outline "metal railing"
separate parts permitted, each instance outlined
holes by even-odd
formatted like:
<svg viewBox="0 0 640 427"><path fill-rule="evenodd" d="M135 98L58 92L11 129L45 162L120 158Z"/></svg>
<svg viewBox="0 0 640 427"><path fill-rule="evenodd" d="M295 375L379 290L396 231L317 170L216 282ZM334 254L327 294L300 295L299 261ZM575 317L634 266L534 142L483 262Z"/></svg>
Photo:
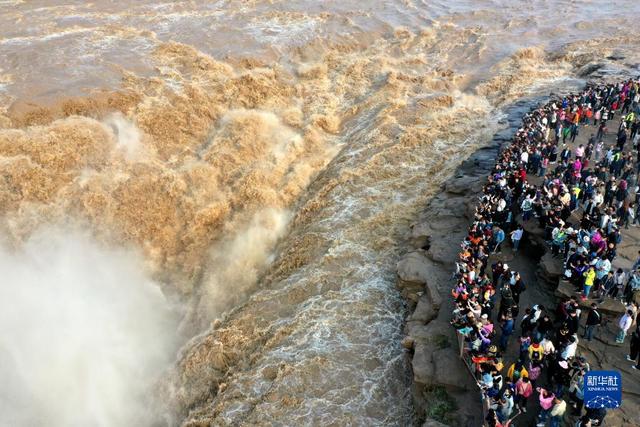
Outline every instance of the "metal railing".
<svg viewBox="0 0 640 427"><path fill-rule="evenodd" d="M491 403L491 398L486 395L485 389L477 378L477 374L474 363L470 355L465 346L465 336L460 331L456 330L457 339L459 351L459 356L477 386L481 396L482 404L482 415L483 425L485 425L484 421L488 414ZM522 413L518 412L509 418L510 422Z"/></svg>

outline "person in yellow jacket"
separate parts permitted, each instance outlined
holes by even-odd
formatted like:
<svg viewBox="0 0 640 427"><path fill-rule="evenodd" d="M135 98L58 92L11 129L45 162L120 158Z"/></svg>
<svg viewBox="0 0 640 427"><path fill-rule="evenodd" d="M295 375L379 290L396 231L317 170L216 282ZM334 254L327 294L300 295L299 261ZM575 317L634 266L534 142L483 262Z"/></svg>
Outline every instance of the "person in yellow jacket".
<svg viewBox="0 0 640 427"><path fill-rule="evenodd" d="M625 120L628 129L629 129L635 118L635 113L632 111L626 115L624 120Z"/></svg>
<svg viewBox="0 0 640 427"><path fill-rule="evenodd" d="M518 361L512 364L509 368L507 373L507 377L511 382L515 383L519 379L523 377L528 377L528 372L524 366L524 362L519 359Z"/></svg>
<svg viewBox="0 0 640 427"><path fill-rule="evenodd" d="M540 362L543 360L544 356L544 349L542 345L538 342L535 339L528 348L529 358L532 362Z"/></svg>
<svg viewBox="0 0 640 427"><path fill-rule="evenodd" d="M584 281L582 300L586 300L589 296L590 291L594 283L596 275L595 268L591 265L588 270L583 273Z"/></svg>

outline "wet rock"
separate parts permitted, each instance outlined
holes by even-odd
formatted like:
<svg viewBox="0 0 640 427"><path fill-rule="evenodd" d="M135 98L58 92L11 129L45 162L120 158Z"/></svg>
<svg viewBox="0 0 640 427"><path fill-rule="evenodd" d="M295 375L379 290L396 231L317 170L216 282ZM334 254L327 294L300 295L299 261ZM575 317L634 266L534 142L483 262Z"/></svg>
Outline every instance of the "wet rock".
<svg viewBox="0 0 640 427"><path fill-rule="evenodd" d="M424 294L420 297L417 305L413 313L408 317L407 322L415 321L420 323L423 325L427 324L437 316L441 300L439 293L437 294L438 300L438 304L432 303L432 298L430 295L433 290L429 289L429 292Z"/></svg>
<svg viewBox="0 0 640 427"><path fill-rule="evenodd" d="M401 287L405 287L417 284L422 285L426 284L428 276L428 261L424 254L424 251L418 250L407 254L397 263L397 272Z"/></svg>
<svg viewBox="0 0 640 427"><path fill-rule="evenodd" d="M412 350L414 347L415 342L413 338L409 336L408 336L404 338L401 343L403 347L407 349Z"/></svg>
<svg viewBox="0 0 640 427"><path fill-rule="evenodd" d="M453 212L459 213L460 212L464 212L466 206L467 198L465 197L455 197L448 199L445 203L445 209L447 209L448 213Z"/></svg>
<svg viewBox="0 0 640 427"><path fill-rule="evenodd" d="M451 240L439 238L432 241L427 255L430 259L436 262L443 264L450 262L453 258L451 257L451 253L452 249L456 250L460 246L451 244Z"/></svg>
<svg viewBox="0 0 640 427"><path fill-rule="evenodd" d="M495 262L500 261L504 263L507 263L515 258L515 256L513 252L503 244L503 246L500 253L496 253L491 256L492 263L493 262Z"/></svg>
<svg viewBox="0 0 640 427"><path fill-rule="evenodd" d="M447 427L446 425L438 421L432 419L428 419L423 423L422 427Z"/></svg>
<svg viewBox="0 0 640 427"><path fill-rule="evenodd" d="M414 381L418 389L423 389L427 386L433 384L434 376L434 366L431 359L430 343L415 341L415 350L412 362L412 366Z"/></svg>
<svg viewBox="0 0 640 427"><path fill-rule="evenodd" d="M452 194L464 195L470 192L477 192L483 187L483 182L476 177L472 176L461 176L446 182L445 187L445 191Z"/></svg>
<svg viewBox="0 0 640 427"><path fill-rule="evenodd" d="M401 292L402 296L410 302L411 308L415 307L418 303L420 298L424 295L425 285L429 276L429 266L427 258L424 255L424 251L419 250L407 254L398 262L397 267L398 280L397 285Z"/></svg>
<svg viewBox="0 0 640 427"><path fill-rule="evenodd" d="M578 302L583 311L586 312L590 307L591 303L598 302L599 310L603 313L617 316L623 314L626 307L617 300L609 299L605 299L601 302L594 299L588 299L584 301L578 298ZM560 297L578 296L579 294L571 283L565 280L560 280L554 294Z"/></svg>
<svg viewBox="0 0 640 427"><path fill-rule="evenodd" d="M507 141L509 139L494 139L488 146L482 148L470 158L463 161L459 169L462 174L479 177L479 183L485 184L485 176L493 166L495 161L495 156L502 143Z"/></svg>
<svg viewBox="0 0 640 427"><path fill-rule="evenodd" d="M274 366L267 366L262 370L262 374L264 378L272 381L277 378L278 370L278 368Z"/></svg>
<svg viewBox="0 0 640 427"><path fill-rule="evenodd" d="M612 268L614 269L621 268L626 271L631 269L633 265L632 261L626 258L622 257L617 257L613 260L612 264Z"/></svg>
<svg viewBox="0 0 640 427"><path fill-rule="evenodd" d="M466 219L470 221L474 219L476 211L477 200L473 199L469 199L466 204L464 214L466 218Z"/></svg>
<svg viewBox="0 0 640 427"><path fill-rule="evenodd" d="M462 368L458 354L459 350L455 331L448 322L436 320L421 328L414 327L410 334L415 341L415 352L412 364L414 372L414 380L423 387L434 385L444 386L448 389L461 391L466 390L471 390L475 385L468 372Z"/></svg>
<svg viewBox="0 0 640 427"><path fill-rule="evenodd" d="M423 222L419 222L411 225L411 232L410 243L413 248L418 249L422 249L427 250L430 245L430 235L431 229L427 223Z"/></svg>
<svg viewBox="0 0 640 427"><path fill-rule="evenodd" d="M605 67L605 63L592 63L584 66L579 69L577 73L578 76L583 77L589 76L593 74L597 71Z"/></svg>
<svg viewBox="0 0 640 427"><path fill-rule="evenodd" d="M435 367L435 383L443 386L451 390L458 390L462 391L473 390L476 386L470 374L466 369L462 367L458 352L457 343L453 342L452 346L435 351L432 356Z"/></svg>
<svg viewBox="0 0 640 427"><path fill-rule="evenodd" d="M403 297L411 303L412 310L415 306L416 306L419 300L423 293L420 289L420 291L410 290L406 290L402 292Z"/></svg>
<svg viewBox="0 0 640 427"><path fill-rule="evenodd" d="M548 252L540 259L538 271L539 278L540 278L552 284L557 284L559 280L563 275L563 267L562 260L558 258L554 258L551 253L552 252Z"/></svg>
<svg viewBox="0 0 640 427"><path fill-rule="evenodd" d="M636 259L640 256L639 251L639 247L637 241L628 238L623 240L623 241L617 248L617 257L626 259L631 261Z"/></svg>
<svg viewBox="0 0 640 427"><path fill-rule="evenodd" d="M438 289L437 282L431 279L427 281L426 288L432 306L435 311L438 312L442 305L442 297Z"/></svg>
<svg viewBox="0 0 640 427"><path fill-rule="evenodd" d="M616 52L612 54L608 56L607 55L607 59L614 61L617 61L622 60L626 58L622 53Z"/></svg>

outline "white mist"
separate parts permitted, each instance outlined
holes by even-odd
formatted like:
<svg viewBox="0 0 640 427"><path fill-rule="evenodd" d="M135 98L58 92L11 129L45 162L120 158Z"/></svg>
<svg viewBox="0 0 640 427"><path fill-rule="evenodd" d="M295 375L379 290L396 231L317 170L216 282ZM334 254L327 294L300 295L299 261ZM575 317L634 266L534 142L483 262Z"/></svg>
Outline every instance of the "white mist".
<svg viewBox="0 0 640 427"><path fill-rule="evenodd" d="M175 356L177 315L173 312L156 284L145 275L142 259L131 250L103 248L82 232L58 229L39 232L17 251L0 248L0 412L0 426L113 426L144 425L153 422L148 397L152 384Z"/></svg>

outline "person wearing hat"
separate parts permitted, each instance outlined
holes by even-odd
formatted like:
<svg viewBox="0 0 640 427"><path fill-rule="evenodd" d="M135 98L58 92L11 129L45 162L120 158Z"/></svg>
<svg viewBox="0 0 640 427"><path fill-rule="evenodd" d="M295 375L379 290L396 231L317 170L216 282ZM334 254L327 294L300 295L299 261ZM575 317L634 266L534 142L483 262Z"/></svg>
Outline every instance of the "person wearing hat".
<svg viewBox="0 0 640 427"><path fill-rule="evenodd" d="M564 391L565 387L568 387L570 382L570 367L567 361L559 357L549 363L548 373L549 383L555 384L555 393L560 394Z"/></svg>
<svg viewBox="0 0 640 427"><path fill-rule="evenodd" d="M520 303L520 295L526 290L526 286L524 281L518 272L513 272L509 283L510 287L511 287L515 303L518 304Z"/></svg>

